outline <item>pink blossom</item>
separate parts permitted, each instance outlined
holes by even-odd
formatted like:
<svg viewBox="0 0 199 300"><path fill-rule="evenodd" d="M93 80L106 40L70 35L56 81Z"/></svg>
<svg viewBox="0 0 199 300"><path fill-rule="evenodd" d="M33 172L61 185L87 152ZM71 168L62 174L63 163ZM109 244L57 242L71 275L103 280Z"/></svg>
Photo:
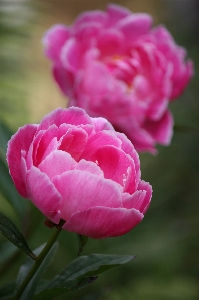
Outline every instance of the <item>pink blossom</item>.
<svg viewBox="0 0 199 300"><path fill-rule="evenodd" d="M133 143L137 151L148 151L154 154L156 144L168 145L171 140L173 129L173 119L168 107L169 102L173 100L181 94L187 85L193 73L193 68L191 60L185 61L186 53L185 49L177 45L170 34L164 26L152 27L152 17L145 13L132 13L121 6L110 4L105 12L99 10L82 13L74 22L72 26L56 25L49 29L44 36L45 54L52 61L54 78L63 92L69 99L69 106L75 105L83 108L92 116L102 116L108 119L118 131L124 132Z"/></svg>
<svg viewBox="0 0 199 300"><path fill-rule="evenodd" d="M111 236L118 236L128 232L142 220L151 200L152 190L150 184L140 180L140 164L138 155L132 144L124 134L116 132L108 121L103 118L90 118L83 109L72 107L68 109L58 108L43 118L39 125L26 125L20 128L12 137L8 144L7 159L11 176L18 191L21 196L30 199L35 206L50 220L55 224L59 224L60 220L66 221L62 228L64 229L94 238L103 238Z"/></svg>

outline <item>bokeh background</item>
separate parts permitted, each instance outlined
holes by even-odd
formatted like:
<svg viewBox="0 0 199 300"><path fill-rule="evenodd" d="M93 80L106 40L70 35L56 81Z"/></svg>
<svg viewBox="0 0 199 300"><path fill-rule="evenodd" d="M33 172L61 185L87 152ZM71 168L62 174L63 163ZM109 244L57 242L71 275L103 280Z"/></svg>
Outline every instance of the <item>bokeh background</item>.
<svg viewBox="0 0 199 300"><path fill-rule="evenodd" d="M199 101L198 97L199 91L199 0L115 0L114 3L122 5L130 9L134 12L143 12L150 13L154 19L154 25L164 23L175 39L178 44L183 46L187 49L188 55L194 62L195 68L195 75L184 94L170 106L174 116L176 126L172 144L168 147L158 147L159 153L156 157L146 153L140 155L141 162L142 178L152 184L154 192L152 202L143 222L129 233L121 237L101 240L89 240L84 250L84 254L96 253L111 254L136 254L137 258L129 264L108 271L100 276L98 280L84 289L55 299L108 300L199 300ZM43 33L51 26L56 23L62 23L70 25L80 12L87 10L100 9L104 10L109 1L101 0L0 0L0 145L0 160L4 161L6 144L5 131L8 136L26 123L38 123L44 115L48 113L54 108L66 106L66 100L52 79L50 62L43 56L43 47L41 41ZM29 202L18 197L11 183L7 185L5 172L0 170L0 211L9 217L23 232L27 238L29 246L33 249L46 242L51 234L50 229L43 226L44 218ZM20 265L24 260L26 256L20 252L1 235L0 240L0 286L15 279ZM76 235L68 232L62 232L59 238L60 248L53 262L44 275L45 279L52 278L77 255L78 248Z"/></svg>

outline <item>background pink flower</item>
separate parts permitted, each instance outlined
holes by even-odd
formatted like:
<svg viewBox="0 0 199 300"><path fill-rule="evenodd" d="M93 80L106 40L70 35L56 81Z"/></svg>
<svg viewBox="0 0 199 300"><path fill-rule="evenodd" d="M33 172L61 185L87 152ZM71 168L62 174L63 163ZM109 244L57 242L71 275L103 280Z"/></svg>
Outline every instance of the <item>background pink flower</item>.
<svg viewBox="0 0 199 300"><path fill-rule="evenodd" d="M83 109L73 107L68 109L57 109L45 117L39 125L26 125L18 130L12 137L8 144L7 159L11 176L20 195L31 200L34 205L49 219L57 225L61 219L66 221L63 227L64 229L95 238L102 238L122 235L129 231L141 221L150 203L152 191L150 184L140 180L140 164L138 155L133 146L124 134L115 132L111 124L103 118L90 118Z"/></svg>
<svg viewBox="0 0 199 300"><path fill-rule="evenodd" d="M145 151L156 152L155 144L168 145L171 140L173 128L173 121L172 116L168 109L168 104L182 93L193 73L192 61L185 62L186 51L181 47L177 46L167 29L161 26L152 29L152 19L150 15L142 13L132 13L123 7L111 4L107 6L107 10L103 12L99 10L83 13L75 20L72 26L55 25L44 35L45 54L53 62L53 74L56 81L65 95L69 98L69 104L84 108L92 116L102 116L108 119L118 131L125 133L138 151Z"/></svg>

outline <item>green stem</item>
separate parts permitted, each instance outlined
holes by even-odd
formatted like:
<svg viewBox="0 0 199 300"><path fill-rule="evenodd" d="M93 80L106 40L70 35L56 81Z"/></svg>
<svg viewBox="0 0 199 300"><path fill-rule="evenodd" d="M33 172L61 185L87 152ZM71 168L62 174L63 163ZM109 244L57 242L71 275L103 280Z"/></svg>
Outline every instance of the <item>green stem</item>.
<svg viewBox="0 0 199 300"><path fill-rule="evenodd" d="M37 271L40 266L48 253L52 247L55 242L61 231L61 230L56 229L53 233L50 239L47 243L44 248L41 252L37 257L32 267L29 271L27 275L22 283L19 288L16 294L13 299L14 300L19 300L25 289L32 278Z"/></svg>

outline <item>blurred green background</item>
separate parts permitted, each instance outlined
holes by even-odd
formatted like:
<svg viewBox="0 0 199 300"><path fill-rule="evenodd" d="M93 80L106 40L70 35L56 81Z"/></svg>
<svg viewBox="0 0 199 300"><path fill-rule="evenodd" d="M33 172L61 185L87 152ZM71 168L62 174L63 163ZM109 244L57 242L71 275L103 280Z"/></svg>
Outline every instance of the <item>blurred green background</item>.
<svg viewBox="0 0 199 300"><path fill-rule="evenodd" d="M147 12L153 16L155 25L164 23L175 39L178 44L183 46L187 49L188 55L194 62L195 68L195 75L184 94L170 106L174 116L176 128L172 142L169 147L158 147L159 153L156 157L146 153L140 155L141 162L142 178L153 185L153 197L151 205L142 223L129 233L121 237L101 240L94 240L90 239L84 250L83 254L98 253L109 254L136 254L137 258L128 264L106 272L100 276L98 280L84 289L56 299L111 300L195 300L199 299L199 103L198 99L199 87L198 83L199 55L199 0L122 0L113 2L120 4L130 9L134 12ZM43 55L41 40L43 33L52 25L56 23L64 23L69 25L79 13L85 10L104 9L109 2L104 0L37 0L0 0L0 122L9 126L11 133L1 124L0 137L0 150L1 167L5 169L5 161L6 137L26 123L38 123L43 116L58 106L65 107L66 101L53 81L50 71L50 63ZM7 187L3 180L9 180L1 170L0 174L1 180L0 211L9 217L26 235L29 245L32 250L48 240L51 234L51 230L42 225L45 219L27 200L20 199L10 182ZM25 254L21 253L1 235L0 240L0 286L15 279L20 265L25 258ZM76 235L68 232L62 232L59 238L60 246L58 253L45 275L46 279L51 278L55 275L68 263L77 256L78 247Z"/></svg>

